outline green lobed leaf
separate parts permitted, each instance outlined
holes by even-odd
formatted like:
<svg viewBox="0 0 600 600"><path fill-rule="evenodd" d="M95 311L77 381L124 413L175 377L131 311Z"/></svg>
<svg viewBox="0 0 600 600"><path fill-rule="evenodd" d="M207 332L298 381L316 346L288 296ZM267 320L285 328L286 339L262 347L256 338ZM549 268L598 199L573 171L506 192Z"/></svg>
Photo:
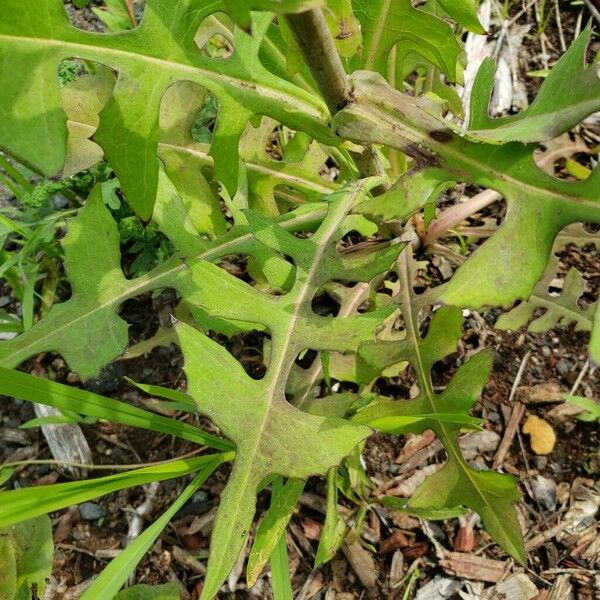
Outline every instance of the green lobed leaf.
<svg viewBox="0 0 600 600"><path fill-rule="evenodd" d="M17 598L38 596L43 597L47 582L50 578L52 571L54 546L53 542L51 521L48 516L44 515L39 517L12 525L0 531L0 597L10 600Z"/></svg>
<svg viewBox="0 0 600 600"><path fill-rule="evenodd" d="M503 143L513 141L519 141L525 143L551 140L576 125L586 117L600 109L600 63L597 58L592 65L586 65L586 52L591 39L592 31L589 25L579 36L568 50L559 60L545 79L533 103L517 115L494 118L489 117L488 107L493 87L495 72L494 60L489 58L482 63L474 83L471 98L471 115L468 131L469 137L492 143Z"/></svg>
<svg viewBox="0 0 600 600"><path fill-rule="evenodd" d="M76 240L67 248L74 261L83 253L83 264L89 266L87 274L72 286L75 290L81 288L83 293L75 294L67 301L56 305L34 326L16 338L0 342L0 366L16 367L27 358L45 351L60 352L73 370L79 373L83 379L97 375L100 369L122 353L127 346L126 323L117 316L121 304L128 299L156 289L174 287L184 295L189 289L191 278L188 266L177 257L169 260L149 273L132 280L121 279L115 269L112 277L103 274L110 261L119 265L119 261L109 258L119 250L115 223L102 201L99 189L95 188L90 199L77 217L69 222L69 228L75 231ZM188 265L198 260L217 260L230 254L247 252L256 246L256 239L250 234L247 225L235 228L215 242L207 244L200 240L196 254L187 259ZM314 228L324 216L324 205L313 205L281 216L278 221L282 226L292 230ZM88 226L95 230L88 239L94 240L96 235L100 237L96 261L89 253L91 246L81 232ZM114 329L120 334L108 340L104 337ZM118 278L121 285L111 287L111 283ZM100 339L104 340L103 344L96 343ZM104 234L100 229L105 225ZM96 223L101 225L97 230Z"/></svg>
<svg viewBox="0 0 600 600"><path fill-rule="evenodd" d="M442 8L447 12L450 17L470 31L477 34L486 34L485 30L481 24L477 15L478 5L477 0L437 0Z"/></svg>
<svg viewBox="0 0 600 600"><path fill-rule="evenodd" d="M262 380L252 380L236 360L220 345L183 322L177 325L188 381L188 388L200 411L210 417L226 436L237 444L237 456L230 479L222 495L212 536L212 549L202 598L212 598L233 566L250 528L255 510L255 497L260 481L274 474L301 479L323 472L338 464L371 430L340 419L317 417L300 411L289 404L285 397L285 387L294 358L304 349L354 351L360 342L372 339L377 328L394 307L343 319L316 316L311 307L312 296L329 279L369 279L390 266L398 252L399 247L354 261L341 257L336 249L340 229L348 212L363 198L376 180L351 183L329 198L327 215L318 230L308 239L294 237L275 222L246 212L252 233L259 242L292 258L296 267L294 284L288 293L275 297L258 291L207 261L190 265L195 288L186 301L203 307L207 314L229 320L255 323L267 327L272 336L270 356L266 374ZM224 380L220 375L225 369L229 376Z"/></svg>
<svg viewBox="0 0 600 600"><path fill-rule="evenodd" d="M539 282L535 286L530 297L527 301L522 302L510 311L502 314L496 322L496 327L503 330L515 330L527 324L528 331L537 332L544 332L555 326L560 325L565 327L574 323L576 331L588 331L592 329L595 308L593 304L581 309L579 305L579 301L584 292L584 281L580 273L574 268L570 269L565 276L561 293L557 296L547 293L552 281L556 276L557 260L553 257ZM540 309L544 312L532 320L535 312Z"/></svg>
<svg viewBox="0 0 600 600"><path fill-rule="evenodd" d="M495 541L508 553L520 562L525 563L525 550L514 504L520 497L515 479L495 472L477 472L469 466L462 455L458 441L458 433L465 423L470 411L486 383L492 366L493 354L489 349L479 352L458 369L443 392L439 394L434 393L431 375L433 365L455 351L462 334L463 316L458 308L444 307L435 311L425 340L420 337L418 320L419 310L413 289L414 269L409 250L402 252L399 263L400 292L399 296L404 326L403 338L393 341L378 341L364 344L359 351L364 360L373 365L379 370L403 360L409 361L415 370L420 394L413 400L398 400L379 398L356 414L354 419L362 423L371 423L395 417L418 417L413 421L409 418L404 424L393 429L399 433L421 433L429 428L434 431L446 450L449 459L444 468L419 487L408 503L408 508L441 510L458 506L467 506L479 513L486 529Z"/></svg>
<svg viewBox="0 0 600 600"><path fill-rule="evenodd" d="M402 71L402 65L412 53L416 53L443 71L451 81L455 81L458 74L457 66L461 53L461 48L450 26L443 20L431 14L413 7L410 0L353 0L354 11L362 27L363 43L362 56L354 61L354 69L371 69L383 75L387 75L388 67L387 63L390 52L396 47L396 65Z"/></svg>
<svg viewBox="0 0 600 600"><path fill-rule="evenodd" d="M270 114L280 122L312 133L323 140L335 141L328 133L325 122L327 111L322 101L304 90L269 73L258 60L260 41L270 22L269 14L255 15L255 35L251 38L239 29L234 35L236 52L226 59L216 60L197 53L194 36L202 21L221 8L220 4L207 0L186 0L174 3L169 0L148 0L141 25L129 31L112 34L99 34L79 30L71 26L61 0L50 0L42 5L33 5L33 0L5 0L0 7L0 82L4 90L1 107L9 117L0 124L0 145L48 175L55 175L65 162L67 141L67 120L61 105L60 91L56 71L63 59L74 58L101 63L119 73L114 89L100 116L100 126L94 135L116 172L129 202L142 219L149 219L155 202L159 168L157 153L159 138L159 113L164 92L176 81L192 81L205 87L219 97L221 109L211 150L212 156L225 158L218 175L233 194L237 186L237 169L225 171L227 165L236 164L237 143L245 125L240 120L234 129L225 129L221 120L226 118L229 128L237 115Z"/></svg>
<svg viewBox="0 0 600 600"><path fill-rule="evenodd" d="M445 170L449 181L466 181L496 190L506 198L507 210L505 221L495 234L469 257L457 271L442 293L440 300L448 304L478 308L491 305L509 306L518 299L527 299L546 267L556 237L565 226L578 222L600 223L600 199L598 192L600 169L596 169L587 180L574 183L557 179L538 168L533 156L534 148L517 143L498 145L471 142L454 133L448 126L448 122L436 115L436 108L425 98L411 98L394 90L379 76L364 72L353 74L354 101L334 117L333 128L342 136L357 140L384 143L404 151L416 159L417 169L432 166Z"/></svg>

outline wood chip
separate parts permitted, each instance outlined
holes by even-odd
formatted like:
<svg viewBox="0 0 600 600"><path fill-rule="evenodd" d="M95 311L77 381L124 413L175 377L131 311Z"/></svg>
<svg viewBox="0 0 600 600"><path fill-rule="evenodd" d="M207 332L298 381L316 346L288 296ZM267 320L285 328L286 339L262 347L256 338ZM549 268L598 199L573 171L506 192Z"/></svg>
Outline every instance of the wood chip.
<svg viewBox="0 0 600 600"><path fill-rule="evenodd" d="M410 542L407 536L403 532L399 531L395 531L390 537L380 543L379 554L387 554L391 553L395 551L399 548L405 548L409 546Z"/></svg>
<svg viewBox="0 0 600 600"><path fill-rule="evenodd" d="M401 581L403 577L404 565L404 556L400 550L396 550L392 558L389 574L389 587L393 588Z"/></svg>
<svg viewBox="0 0 600 600"><path fill-rule="evenodd" d="M342 548L345 556L364 587L369 590L374 589L377 584L377 572L375 563L371 553L357 542L345 542Z"/></svg>
<svg viewBox="0 0 600 600"><path fill-rule="evenodd" d="M435 439L435 433L431 430L426 430L423 434L410 436L395 461L398 464L402 464L411 458L415 453L431 444Z"/></svg>
<svg viewBox="0 0 600 600"><path fill-rule="evenodd" d="M303 519L301 523L303 532L306 538L313 541L317 541L320 539L322 530L322 525L316 521L307 517Z"/></svg>
<svg viewBox="0 0 600 600"><path fill-rule="evenodd" d="M183 566L189 569L194 573L198 575L205 575L206 571L206 566L201 562L193 557L187 552L183 549L177 546L173 546L172 551L173 557L175 561L179 563Z"/></svg>
<svg viewBox="0 0 600 600"><path fill-rule="evenodd" d="M563 574L558 576L552 587L552 588L548 597L548 600L568 600L573 597L573 590L572 586L570 582L570 575L566 574Z"/></svg>
<svg viewBox="0 0 600 600"><path fill-rule="evenodd" d="M522 386L517 389L516 398L519 402L526 404L559 403L563 402L565 393L557 383L553 382L547 382L532 386Z"/></svg>
<svg viewBox="0 0 600 600"><path fill-rule="evenodd" d="M508 600L512 599L519 600L532 600L538 597L539 591L526 574L522 573L518 573L509 577L486 591L481 595L481 600Z"/></svg>
<svg viewBox="0 0 600 600"><path fill-rule="evenodd" d="M89 464L93 463L91 451L82 431L78 424L63 424L59 425L42 425L41 429L54 459L68 463ZM52 407L34 403L35 414L38 418L62 416L61 412ZM66 464L58 467L78 479L84 479L87 475L87 471Z"/></svg>
<svg viewBox="0 0 600 600"><path fill-rule="evenodd" d="M496 583L503 577L508 567L508 563L501 561L484 558L476 555L463 553L449 552L446 558L441 560L440 564L446 573L450 575L472 580Z"/></svg>

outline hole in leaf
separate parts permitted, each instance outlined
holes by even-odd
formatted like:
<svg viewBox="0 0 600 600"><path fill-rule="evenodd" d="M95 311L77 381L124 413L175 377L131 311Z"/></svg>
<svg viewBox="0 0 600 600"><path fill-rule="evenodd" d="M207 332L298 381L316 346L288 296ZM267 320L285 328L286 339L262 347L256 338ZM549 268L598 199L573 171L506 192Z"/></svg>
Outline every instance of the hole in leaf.
<svg viewBox="0 0 600 600"><path fill-rule="evenodd" d="M306 349L299 353L295 360L295 364L305 370L307 370L312 366L314 362L318 357L318 352L313 349Z"/></svg>
<svg viewBox="0 0 600 600"><path fill-rule="evenodd" d="M313 311L320 316L330 316L335 317L339 314L340 306L339 302L326 292L317 292L312 300L311 306Z"/></svg>
<svg viewBox="0 0 600 600"><path fill-rule="evenodd" d="M195 41L202 55L208 58L215 59L226 59L233 55L234 50L232 28L232 21L225 13L217 12L205 18L201 24L195 37Z"/></svg>
<svg viewBox="0 0 600 600"><path fill-rule="evenodd" d="M265 376L268 366L271 341L271 335L264 331L254 330L251 330L228 337L211 331L210 337L225 347L232 356L237 359L247 373L252 379L259 380Z"/></svg>
<svg viewBox="0 0 600 600"><path fill-rule="evenodd" d="M86 7L79 9L69 3L64 6L72 24L79 29L95 32L117 33L129 30L139 25L143 17L145 9L145 0L106 0L102 2L90 2Z"/></svg>

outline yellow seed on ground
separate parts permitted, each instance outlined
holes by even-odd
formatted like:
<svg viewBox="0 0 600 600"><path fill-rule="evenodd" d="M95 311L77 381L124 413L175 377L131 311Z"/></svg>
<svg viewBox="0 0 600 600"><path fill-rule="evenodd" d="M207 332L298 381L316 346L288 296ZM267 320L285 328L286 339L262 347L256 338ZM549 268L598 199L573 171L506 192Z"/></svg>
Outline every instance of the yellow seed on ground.
<svg viewBox="0 0 600 600"><path fill-rule="evenodd" d="M554 448L556 441L556 435L552 426L546 421L534 415L530 415L524 424L522 429L523 433L530 435L530 446L534 453L538 455L546 455L551 453Z"/></svg>

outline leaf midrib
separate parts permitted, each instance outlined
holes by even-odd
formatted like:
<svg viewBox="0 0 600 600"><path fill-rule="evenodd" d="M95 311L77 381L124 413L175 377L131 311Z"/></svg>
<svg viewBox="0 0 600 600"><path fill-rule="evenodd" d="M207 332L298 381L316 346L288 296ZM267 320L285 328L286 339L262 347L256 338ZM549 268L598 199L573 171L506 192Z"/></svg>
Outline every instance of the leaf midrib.
<svg viewBox="0 0 600 600"><path fill-rule="evenodd" d="M408 262L409 248L401 254L403 263L401 271L403 279L402 293L406 309L403 313L406 329L410 334L414 350L413 355L417 364L415 366L421 374L421 379L423 383L425 396L429 405L431 414L435 415L438 411L434 400L435 394L431 386L429 370L425 369L421 351L421 338L413 314L412 282L410 280L410 268ZM447 453L452 456L457 464L470 482L472 487L485 505L490 506L486 498L482 493L466 468L463 457L457 449L454 438L448 431L443 421L436 421L439 431L438 435Z"/></svg>
<svg viewBox="0 0 600 600"><path fill-rule="evenodd" d="M183 272L188 267L182 262L178 262L175 266L165 269L166 262L147 274L132 281L125 280L129 285L119 294L106 301L100 303L76 318L72 319L43 336L35 337L32 342L16 351L10 358L18 357L19 362L32 355L32 348L48 339L52 339L63 331L82 321L93 317L99 312L114 306L118 306L127 300L138 295L157 288L166 287L170 284L179 272ZM249 240L253 236L249 231L239 236L208 249L190 260L209 260L220 257L224 250L231 250ZM280 222L280 226L292 228L305 222L309 222L317 218L317 213L326 211L322 206L314 210ZM18 343L19 337L3 342L8 345L13 341ZM59 306L67 303L60 303ZM174 261L179 259L169 259ZM46 348L50 350L54 348Z"/></svg>
<svg viewBox="0 0 600 600"><path fill-rule="evenodd" d="M563 203L571 202L585 208L600 211L600 202L586 200L563 191L558 192L548 188L536 186L508 175L503 171L497 171L490 164L480 162L467 156L449 144L435 141L425 132L409 123L396 119L383 107L368 101L363 104L379 120L386 123L394 135L409 142L413 141L419 144L442 157L448 156L458 162L469 166L474 170L484 172L498 181L498 188L501 193L507 184L516 190L525 191L532 195L544 198L548 201ZM441 166L449 172L457 174L461 180L468 180L480 182L481 177L470 177L468 171L456 169L445 164ZM386 142L389 146L402 150L407 144L394 145L391 135ZM557 186L561 183L558 179ZM483 183L487 188L488 184Z"/></svg>
<svg viewBox="0 0 600 600"><path fill-rule="evenodd" d="M326 128L325 117L325 109L319 110L316 105L311 105L301 100L297 97L282 90L266 86L255 81L248 81L206 69L200 67L123 50L101 46L54 39L9 35L0 33L0 40L8 40L8 44L22 43L29 47L34 44L44 48L57 48L62 51L62 59L73 57L99 62L99 56L111 57L110 66L118 71L122 70L122 65L129 61L153 65L161 68L168 72L177 71L186 75L183 79L188 79L206 86L207 81L224 82L236 87L242 92L248 93L249 89L248 84L252 83L252 91L258 95L270 97L276 102L284 106L290 105L310 117L323 121L322 125ZM298 88L304 94L308 93L304 89Z"/></svg>

